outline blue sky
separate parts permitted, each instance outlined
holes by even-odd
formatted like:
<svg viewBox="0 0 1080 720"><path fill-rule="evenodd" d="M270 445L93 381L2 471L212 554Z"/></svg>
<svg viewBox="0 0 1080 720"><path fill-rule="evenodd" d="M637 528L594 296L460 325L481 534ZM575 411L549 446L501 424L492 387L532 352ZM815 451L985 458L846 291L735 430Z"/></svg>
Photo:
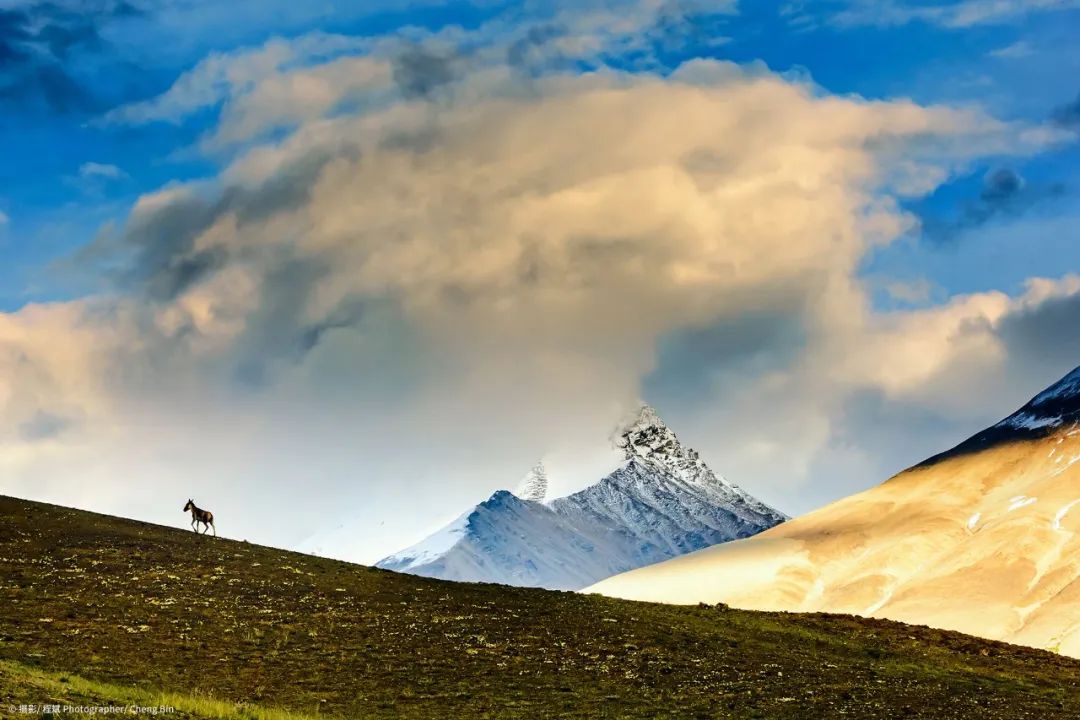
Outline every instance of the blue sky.
<svg viewBox="0 0 1080 720"><path fill-rule="evenodd" d="M0 0L0 337L8 370L6 489L58 500L76 484L74 468L136 442L147 455L93 465L98 478L136 474L168 492L199 471L207 487L235 487L220 502L242 502L256 473L269 478L268 501L295 501L295 477L316 472L320 496L357 495L356 476L381 503L365 517L395 526L372 535L372 547L389 553L491 488L510 486L544 455L557 489L571 490L605 461L588 454L619 413L646 399L720 470L788 512L800 512L871 484L974 431L1078 363L1073 307L1080 307L1080 5L1074 2L847 0L824 2L382 2L308 5L278 1ZM155 518L152 499L117 482L110 492L73 501ZM343 429L364 433L373 445L357 445ZM334 508L317 499L310 518Z"/></svg>

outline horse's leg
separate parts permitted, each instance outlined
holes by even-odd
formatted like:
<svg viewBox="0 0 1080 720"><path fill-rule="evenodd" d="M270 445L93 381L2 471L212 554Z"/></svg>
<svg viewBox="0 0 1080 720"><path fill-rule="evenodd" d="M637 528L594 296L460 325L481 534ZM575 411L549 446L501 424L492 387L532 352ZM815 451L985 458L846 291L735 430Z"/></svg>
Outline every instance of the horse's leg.
<svg viewBox="0 0 1080 720"><path fill-rule="evenodd" d="M210 522L210 526L213 530L213 536L216 537L216 526L215 526L213 521L211 520Z"/></svg>
<svg viewBox="0 0 1080 720"><path fill-rule="evenodd" d="M197 520L193 519L191 524L193 531L198 532L196 525L196 521Z"/></svg>

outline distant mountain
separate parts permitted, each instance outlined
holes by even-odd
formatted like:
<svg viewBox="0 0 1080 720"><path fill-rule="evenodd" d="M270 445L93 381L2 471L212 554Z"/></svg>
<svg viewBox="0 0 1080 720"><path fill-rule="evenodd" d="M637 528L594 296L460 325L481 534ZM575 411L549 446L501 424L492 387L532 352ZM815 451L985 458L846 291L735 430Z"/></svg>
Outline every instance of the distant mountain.
<svg viewBox="0 0 1080 720"><path fill-rule="evenodd" d="M734 539L749 537L786 519L784 515L757 500L709 469L695 451L684 447L650 407L645 406L635 420L616 434L616 444L626 459L598 483L566 497L546 501L547 474L539 464L525 477L516 495L502 489L430 537L377 563L380 568L451 580L489 582L556 589L580 589L602 578ZM311 543L322 554L334 555L334 548L324 540Z"/></svg>
<svg viewBox="0 0 1080 720"><path fill-rule="evenodd" d="M607 579L587 590L624 598L677 603L724 602L741 608L852 613L934 626L1080 656L1080 371L1078 367L1004 420L882 484L746 540L715 547Z"/></svg>

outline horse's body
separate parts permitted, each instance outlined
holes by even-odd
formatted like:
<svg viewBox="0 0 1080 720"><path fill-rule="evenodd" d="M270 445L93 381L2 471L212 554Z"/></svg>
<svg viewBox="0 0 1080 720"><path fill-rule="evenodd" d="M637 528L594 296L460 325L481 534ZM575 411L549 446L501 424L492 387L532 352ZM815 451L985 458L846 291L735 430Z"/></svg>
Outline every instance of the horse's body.
<svg viewBox="0 0 1080 720"><path fill-rule="evenodd" d="M190 498L182 510L186 512L190 511L192 515L192 527L194 531L199 532L197 524L204 525L203 534L213 528L213 534L216 538L216 529L213 515L210 511L199 509Z"/></svg>

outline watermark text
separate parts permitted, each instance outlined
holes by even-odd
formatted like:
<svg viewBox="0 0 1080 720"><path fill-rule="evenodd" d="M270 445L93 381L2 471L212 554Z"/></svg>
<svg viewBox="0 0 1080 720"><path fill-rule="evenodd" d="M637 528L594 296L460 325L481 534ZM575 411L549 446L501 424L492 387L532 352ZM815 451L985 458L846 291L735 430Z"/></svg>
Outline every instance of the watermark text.
<svg viewBox="0 0 1080 720"><path fill-rule="evenodd" d="M111 705L33 704L7 705L7 711L12 715L43 716L98 716L169 715L175 713L176 709L171 706Z"/></svg>

